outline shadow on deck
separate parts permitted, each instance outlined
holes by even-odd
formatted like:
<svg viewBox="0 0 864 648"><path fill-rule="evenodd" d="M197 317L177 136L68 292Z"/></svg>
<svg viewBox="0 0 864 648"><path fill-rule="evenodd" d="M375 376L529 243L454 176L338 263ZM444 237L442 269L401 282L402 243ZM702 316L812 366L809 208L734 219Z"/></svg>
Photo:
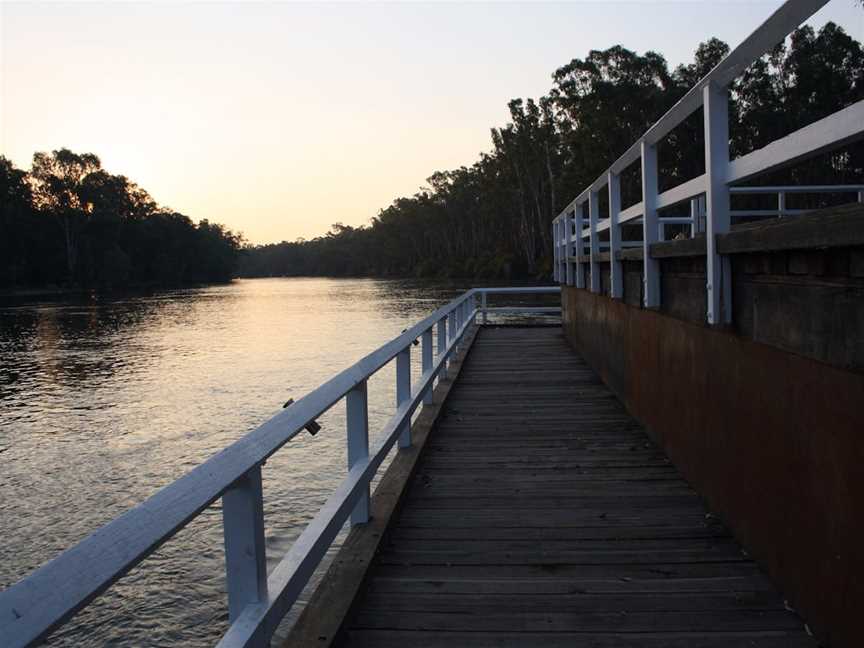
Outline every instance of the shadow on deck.
<svg viewBox="0 0 864 648"><path fill-rule="evenodd" d="M730 648L735 647L793 648L816 645L797 616L786 609L782 598L719 521L707 513L701 500L597 376L566 343L559 328L481 327L420 454L406 483L399 508L391 518L362 584L342 588L337 581L310 603L288 645L328 645L330 636L316 631L319 618L330 614L347 592L359 592L342 603L348 610L333 646L545 646Z"/></svg>

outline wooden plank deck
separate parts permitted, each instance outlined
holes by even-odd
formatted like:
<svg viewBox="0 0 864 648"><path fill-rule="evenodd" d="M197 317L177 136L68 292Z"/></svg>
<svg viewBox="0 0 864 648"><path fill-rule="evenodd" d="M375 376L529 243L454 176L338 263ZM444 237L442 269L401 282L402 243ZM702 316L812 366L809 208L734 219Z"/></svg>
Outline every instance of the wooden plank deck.
<svg viewBox="0 0 864 648"><path fill-rule="evenodd" d="M792 647L815 646L799 617L787 610L781 597L725 529L705 511L704 504L590 368L566 345L559 328L483 327L479 333L423 452L398 514L393 519L358 598L335 643L344 646L473 646L564 646L673 648Z"/></svg>

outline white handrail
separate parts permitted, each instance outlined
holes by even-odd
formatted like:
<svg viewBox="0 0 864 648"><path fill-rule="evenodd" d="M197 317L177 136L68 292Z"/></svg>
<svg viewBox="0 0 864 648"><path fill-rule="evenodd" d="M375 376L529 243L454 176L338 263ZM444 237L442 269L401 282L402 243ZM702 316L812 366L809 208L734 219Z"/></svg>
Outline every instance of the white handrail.
<svg viewBox="0 0 864 648"><path fill-rule="evenodd" d="M695 207L706 216L707 248L706 291L708 324L731 322L731 277L728 259L717 252L714 235L728 230L733 216L743 215L731 211L729 204L731 185L847 143L864 135L864 100L855 103L746 155L730 161L728 141L728 84L750 65L826 4L828 0L787 0L758 28L694 86L620 157L594 181L580 192L553 220L554 276L559 283L584 287L584 265L576 260L588 246L592 292L600 292L603 284L595 278L599 273L599 234L610 229L610 281L612 298L623 298L620 288L623 271L617 253L621 248L621 225L641 219L643 229L643 305L649 308L659 307L659 266L648 252L650 244L662 237L665 225L671 221L658 217L658 210L696 198L702 201ZM660 193L657 188L656 145L677 126L700 107L704 107L706 173ZM628 166L642 160L642 201L625 207L621 205L618 177ZM605 187L609 193L609 204L617 211L608 218L599 219L596 207L598 192ZM691 233L695 233L697 214L691 202ZM590 214L587 228L583 223L583 209L587 202ZM781 206L780 213L796 213ZM859 191L859 201L864 201L864 193Z"/></svg>
<svg viewBox="0 0 864 648"><path fill-rule="evenodd" d="M513 288L480 288L469 290L305 396L251 432L16 583L0 593L0 647L19 648L39 643L222 496L226 551L230 628L219 646L266 646L280 619L293 604L349 515L354 523L367 521L369 484L398 437L410 424L411 416L431 390L435 379L445 375L447 364L480 311L475 300L490 294L560 294L560 286ZM354 453L349 472L268 579L264 568L261 469L266 459L344 397L348 397L348 443ZM428 364L385 426L384 435L372 453L368 453L366 380L394 358L408 350L419 337L430 349L424 352ZM437 354L429 367L433 329L439 334ZM411 373L404 367L397 374L397 380Z"/></svg>

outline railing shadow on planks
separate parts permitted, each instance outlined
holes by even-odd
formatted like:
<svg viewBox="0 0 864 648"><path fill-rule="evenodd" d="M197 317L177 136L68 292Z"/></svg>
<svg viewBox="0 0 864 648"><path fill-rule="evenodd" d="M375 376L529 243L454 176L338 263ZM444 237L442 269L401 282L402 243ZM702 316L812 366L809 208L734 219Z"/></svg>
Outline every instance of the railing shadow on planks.
<svg viewBox="0 0 864 648"><path fill-rule="evenodd" d="M370 483L396 441L401 449L411 445L410 417L422 403L431 403L434 382L446 378L448 361L459 348L465 334L478 317L486 324L487 313L537 316L560 314L560 306L489 306L487 295L560 294L560 287L475 288L468 291L340 373L225 449L0 593L0 647L13 648L37 645L221 497L230 627L217 646L224 648L267 646L280 621L291 608L347 519L358 525L369 519ZM268 578L266 571L262 482L262 467L267 458L342 399L346 402L348 473ZM395 358L396 363L397 405L378 442L370 453L368 432L367 379ZM418 338L422 340L422 375L411 385L410 349ZM437 345L433 351L433 327Z"/></svg>

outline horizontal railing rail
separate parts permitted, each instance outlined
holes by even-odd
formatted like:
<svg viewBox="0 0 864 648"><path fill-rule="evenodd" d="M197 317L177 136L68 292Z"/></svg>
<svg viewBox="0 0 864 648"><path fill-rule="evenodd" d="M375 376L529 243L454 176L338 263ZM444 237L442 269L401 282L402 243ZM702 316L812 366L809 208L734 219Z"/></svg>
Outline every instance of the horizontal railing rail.
<svg viewBox="0 0 864 648"><path fill-rule="evenodd" d="M500 294L507 295L520 293L525 294L560 294L560 287L508 287L506 288L484 288L476 289L481 295L479 310L482 324L488 324L488 314L507 315L539 315L552 316L561 314L561 306L524 306L512 305L492 307L488 305L487 295L494 294Z"/></svg>
<svg viewBox="0 0 864 648"><path fill-rule="evenodd" d="M617 252L622 248L621 229L626 223L641 224L643 253L643 306L657 309L660 304L659 262L649 254L650 245L664 238L666 225L691 224L690 234L695 234L703 217L707 248L706 279L707 321L712 325L731 322L731 276L728 258L717 252L715 235L728 231L733 217L748 215L730 210L730 195L734 185L864 137L864 101L859 101L748 154L732 160L729 154L729 84L750 65L826 4L828 0L787 0L757 29L696 84L619 158L592 183L571 200L552 222L553 276L560 283L601 292L599 234L609 230L608 261L610 265L610 298L623 298L623 269ZM704 109L706 173L660 193L658 189L657 144L700 107ZM641 163L642 201L625 207L621 201L620 174L636 161ZM690 200L691 217L662 218L658 211ZM608 192L609 217L599 219L599 191L605 187ZM794 213L781 207L782 215ZM580 260L588 255L587 265Z"/></svg>
<svg viewBox="0 0 864 648"><path fill-rule="evenodd" d="M479 288L469 290L303 397L253 431L90 535L0 594L0 647L17 648L38 644L221 497L230 627L218 645L224 648L267 646L279 622L292 606L346 521L359 525L369 520L370 483L394 444L403 449L411 445L411 416L421 404L431 404L434 381L446 378L447 365L479 313L485 318L487 294L560 294L560 286L543 287ZM261 475L266 459L343 398L346 402L348 474L268 577L266 573ZM397 408L370 454L368 430L367 379L395 358L396 364ZM410 356L412 345L421 339L422 374L412 386ZM433 350L433 327L438 338Z"/></svg>

